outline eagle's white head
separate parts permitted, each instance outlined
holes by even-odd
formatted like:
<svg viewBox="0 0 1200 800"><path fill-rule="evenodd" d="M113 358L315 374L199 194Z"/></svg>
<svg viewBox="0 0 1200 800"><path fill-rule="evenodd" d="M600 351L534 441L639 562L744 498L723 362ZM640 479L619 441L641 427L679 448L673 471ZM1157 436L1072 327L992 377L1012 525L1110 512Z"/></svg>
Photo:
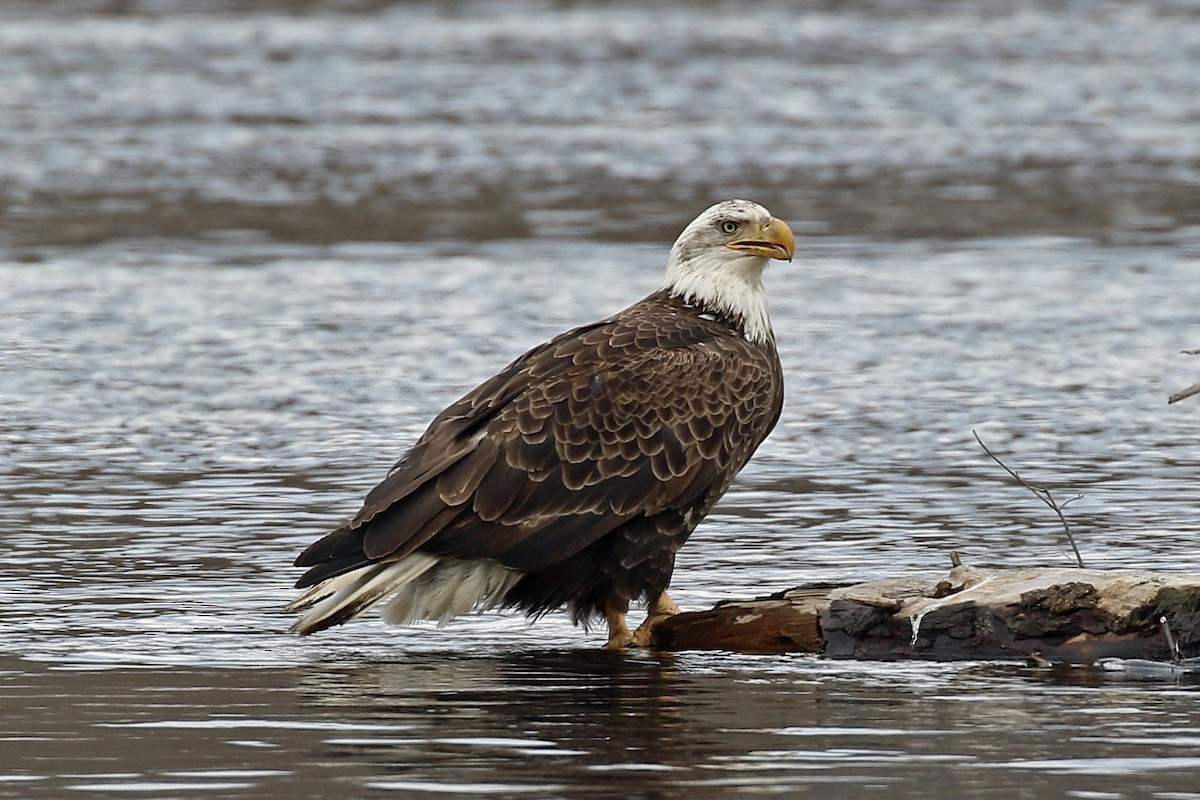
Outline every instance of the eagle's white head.
<svg viewBox="0 0 1200 800"><path fill-rule="evenodd" d="M794 236L786 223L774 217L762 206L745 200L729 200L711 206L686 227L675 242L670 253L663 288L691 303L742 319L746 338L752 341L764 341L772 335L762 275L770 259L791 260L794 253Z"/></svg>

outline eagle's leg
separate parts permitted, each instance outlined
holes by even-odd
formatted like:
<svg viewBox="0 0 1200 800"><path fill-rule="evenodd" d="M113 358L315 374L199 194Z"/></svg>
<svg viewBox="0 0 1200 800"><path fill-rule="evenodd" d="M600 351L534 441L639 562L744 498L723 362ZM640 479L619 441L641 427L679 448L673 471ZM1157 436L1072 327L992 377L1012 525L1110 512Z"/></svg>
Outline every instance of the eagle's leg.
<svg viewBox="0 0 1200 800"><path fill-rule="evenodd" d="M634 636L627 627L626 617L628 610L628 601L610 600L606 603L605 616L608 627L609 638L605 645L606 649L623 649L634 643Z"/></svg>
<svg viewBox="0 0 1200 800"><path fill-rule="evenodd" d="M654 630L661 622L670 617L680 613L679 608L664 590L650 608L646 618L631 635L631 644L638 647L646 647L650 644Z"/></svg>

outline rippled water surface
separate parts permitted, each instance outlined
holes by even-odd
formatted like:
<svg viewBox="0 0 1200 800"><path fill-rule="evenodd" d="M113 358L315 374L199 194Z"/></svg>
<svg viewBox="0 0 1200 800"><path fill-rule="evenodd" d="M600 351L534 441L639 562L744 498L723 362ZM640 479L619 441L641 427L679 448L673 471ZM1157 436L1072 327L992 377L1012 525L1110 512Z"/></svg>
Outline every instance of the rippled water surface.
<svg viewBox="0 0 1200 800"><path fill-rule="evenodd" d="M1087 566L1200 572L1200 397L1168 407L1166 397L1200 378L1200 292L1200 237L1197 233L1200 18L1188 3L1021 5L899 3L875 6L516 4L263 4L257 11L158 4L12 4L0 20L0 531L5 548L0 610L0 797L405 796L720 798L741 796L1200 798L1200 697L1194 684L1116 681L1090 669L1037 670L1014 664L865 664L792 657L598 652L602 638L552 614L535 624L500 614L459 619L445 628L388 629L372 618L301 641L286 633L295 553L344 519L436 412L522 350L569 326L612 312L656 287L671 237L707 203L735 193L763 200L802 232L797 262L767 273L789 395L779 428L680 556L672 593L689 610L815 581L941 573L954 549L971 565L1068 565L1068 550L1054 516L988 461L971 434L1065 500Z"/></svg>
<svg viewBox="0 0 1200 800"><path fill-rule="evenodd" d="M0 480L8 573L0 638L7 770L0 794L57 796L66 790L177 796L199 791L326 793L334 786L509 796L736 796L743 792L896 785L915 796L933 775L965 796L988 796L1012 780L1103 787L1115 779L1181 793L1195 787L1197 695L1186 687L1093 685L1099 677L997 668L831 664L797 657L613 656L592 651L602 640L553 615L535 625L492 614L437 628L393 630L369 620L301 642L286 634L291 557L312 538L341 520L433 413L497 364L555 330L614 308L654 286L663 247L524 241L477 245L294 247L155 242L47 252L41 264L5 264L5 464ZM1085 493L1069 510L1089 566L1200 570L1195 411L1164 400L1187 377L1187 357L1177 356L1197 305L1196 258L1175 248L1101 248L1071 240L899 245L812 240L801 263L769 275L791 395L778 431L680 557L674 593L686 608L788 587L805 581L941 571L952 548L975 564L1067 564L1065 546L1050 514L985 460L970 431L1064 494Z"/></svg>

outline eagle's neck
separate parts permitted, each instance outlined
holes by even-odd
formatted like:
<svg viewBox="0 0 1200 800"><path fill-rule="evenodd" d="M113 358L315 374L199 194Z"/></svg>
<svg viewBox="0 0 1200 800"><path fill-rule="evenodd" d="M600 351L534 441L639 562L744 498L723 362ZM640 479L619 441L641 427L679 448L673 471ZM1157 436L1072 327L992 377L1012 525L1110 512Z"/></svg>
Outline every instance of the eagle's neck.
<svg viewBox="0 0 1200 800"><path fill-rule="evenodd" d="M769 316L766 293L762 280L762 274L767 265L767 258L755 258L718 251L714 253L700 253L687 258L678 258L676 252L672 255L662 287L671 295L682 298L688 304L720 316L737 320L746 340L762 344L774 338Z"/></svg>

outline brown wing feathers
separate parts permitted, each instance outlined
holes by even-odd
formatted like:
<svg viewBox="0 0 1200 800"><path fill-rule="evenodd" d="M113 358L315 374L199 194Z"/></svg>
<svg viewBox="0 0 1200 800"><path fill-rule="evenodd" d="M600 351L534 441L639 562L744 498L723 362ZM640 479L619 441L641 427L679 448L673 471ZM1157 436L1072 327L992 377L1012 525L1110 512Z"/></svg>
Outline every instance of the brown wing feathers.
<svg viewBox="0 0 1200 800"><path fill-rule="evenodd" d="M774 348L751 345L719 325L682 312L678 302L664 295L651 297L611 320L574 330L526 354L443 412L368 499L354 521L311 546L295 563L311 567L298 584L300 588L380 559L396 559L416 549L461 558L490 558L519 571L541 569L576 554L622 525L669 510L701 507L701 517L769 430L769 404L780 402ZM630 558L650 557L655 548L648 546ZM681 517L671 524L691 530Z"/></svg>

